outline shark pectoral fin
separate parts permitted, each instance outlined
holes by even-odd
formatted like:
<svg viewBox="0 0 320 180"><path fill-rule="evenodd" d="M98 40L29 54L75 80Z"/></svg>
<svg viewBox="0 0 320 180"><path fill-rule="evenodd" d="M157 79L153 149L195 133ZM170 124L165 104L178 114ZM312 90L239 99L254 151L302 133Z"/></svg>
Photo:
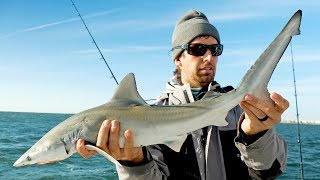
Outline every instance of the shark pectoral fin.
<svg viewBox="0 0 320 180"><path fill-rule="evenodd" d="M170 148L176 152L179 152L183 144L187 137L187 134L183 134L181 135L180 135L174 138L175 139L170 139L170 141L166 141L164 144L168 146Z"/></svg>
<svg viewBox="0 0 320 180"><path fill-rule="evenodd" d="M87 144L87 145L84 146L89 150L94 150L96 151L110 161L115 164L121 166L121 164L115 159L107 153L101 149L95 146Z"/></svg>
<svg viewBox="0 0 320 180"><path fill-rule="evenodd" d="M212 118L213 120L213 122L208 125L221 126L227 126L229 124L227 120L226 119L226 118L228 114L228 110L227 112L222 112L217 114L220 116Z"/></svg>

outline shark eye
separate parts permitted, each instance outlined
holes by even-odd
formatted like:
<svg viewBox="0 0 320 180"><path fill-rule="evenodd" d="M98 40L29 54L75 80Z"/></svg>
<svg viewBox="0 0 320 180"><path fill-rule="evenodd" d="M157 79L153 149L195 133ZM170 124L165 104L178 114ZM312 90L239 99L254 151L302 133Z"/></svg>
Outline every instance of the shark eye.
<svg viewBox="0 0 320 180"><path fill-rule="evenodd" d="M29 161L31 161L31 160L30 156L28 156L25 158Z"/></svg>

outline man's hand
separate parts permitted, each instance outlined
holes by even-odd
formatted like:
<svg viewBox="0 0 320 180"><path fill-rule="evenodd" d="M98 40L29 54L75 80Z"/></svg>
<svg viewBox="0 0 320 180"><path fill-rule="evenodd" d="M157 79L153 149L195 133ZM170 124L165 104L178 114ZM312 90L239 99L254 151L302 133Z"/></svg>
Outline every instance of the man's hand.
<svg viewBox="0 0 320 180"><path fill-rule="evenodd" d="M274 103L267 102L257 98L250 95L246 95L244 99L245 100L240 103L241 108L245 111L245 118L241 124L241 128L245 134L250 135L254 135L265 130L270 129L276 124L280 122L281 122L281 116L285 110L289 107L289 102L284 98L280 95L276 93L272 93L271 92L270 97L274 102Z"/></svg>
<svg viewBox="0 0 320 180"><path fill-rule="evenodd" d="M125 140L124 148L120 148L119 143L120 124L118 120L105 120L101 126L98 134L96 146L103 150L117 160L128 161L132 163L141 163L144 159L143 153L141 147L135 148L133 138L132 132L130 130L126 130L124 134ZM83 139L78 139L76 147L77 151L83 158L88 158L92 156L98 152L86 149Z"/></svg>

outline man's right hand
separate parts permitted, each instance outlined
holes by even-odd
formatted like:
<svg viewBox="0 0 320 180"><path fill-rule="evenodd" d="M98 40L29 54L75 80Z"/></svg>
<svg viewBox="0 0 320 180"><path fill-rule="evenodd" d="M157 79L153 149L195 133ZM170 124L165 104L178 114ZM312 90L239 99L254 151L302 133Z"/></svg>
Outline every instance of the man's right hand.
<svg viewBox="0 0 320 180"><path fill-rule="evenodd" d="M126 130L124 134L125 140L124 148L120 148L119 143L120 124L118 120L105 120L102 124L99 131L97 139L96 146L103 150L117 160L128 161L135 164L141 163L144 159L143 151L141 147L134 147L134 142L132 133L130 130ZM85 146L85 143L83 139L79 139L77 142L76 147L77 152L84 158L88 158L96 154L97 152L92 150L88 150Z"/></svg>

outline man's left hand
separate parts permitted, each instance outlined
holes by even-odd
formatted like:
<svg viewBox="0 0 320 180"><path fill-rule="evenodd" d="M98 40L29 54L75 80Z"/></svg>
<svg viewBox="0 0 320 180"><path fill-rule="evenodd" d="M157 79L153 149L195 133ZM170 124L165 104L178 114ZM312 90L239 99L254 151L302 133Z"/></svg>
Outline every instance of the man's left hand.
<svg viewBox="0 0 320 180"><path fill-rule="evenodd" d="M270 129L276 124L281 122L281 116L285 110L289 107L289 102L279 94L273 92L273 93L270 94L270 98L274 101L274 103L268 102L265 101L257 98L251 95L246 95L244 99L245 100L240 103L240 107L245 111L245 118L241 124L241 128L243 132L247 135L254 135L265 130Z"/></svg>

